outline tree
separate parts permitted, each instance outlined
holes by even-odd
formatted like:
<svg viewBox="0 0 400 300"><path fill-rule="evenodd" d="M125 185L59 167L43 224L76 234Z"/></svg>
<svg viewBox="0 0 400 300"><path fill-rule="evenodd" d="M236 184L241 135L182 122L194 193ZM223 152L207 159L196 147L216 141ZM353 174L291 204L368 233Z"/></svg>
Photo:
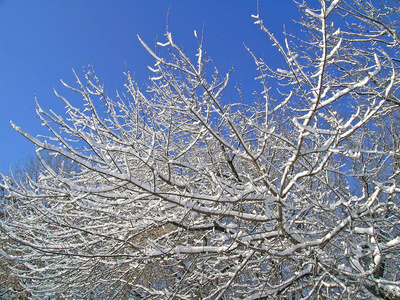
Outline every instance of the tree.
<svg viewBox="0 0 400 300"><path fill-rule="evenodd" d="M10 216L0 224L4 232L19 245L24 269L15 269L15 275L25 279L24 286L35 297L151 298L194 299L308 299L370 298L395 299L400 298L399 247L400 138L399 119L399 86L400 41L397 34L400 8L396 2L352 0L320 0L318 8L306 3L297 3L302 13L298 25L305 32L295 36L287 34L282 43L264 26L259 11L253 18L283 57L286 66L275 70L249 50L256 64L262 89L256 100L230 104L224 102L224 92L229 82L229 74L221 74L217 68L209 75L201 38L194 63L174 42L170 32L166 32L166 42L154 51L143 41L139 40L155 61L147 90L142 92L128 72L125 93L110 98L92 70L85 72L85 84L76 73L77 86L64 85L83 98L83 106L75 106L56 92L66 106L66 117L44 111L38 104L37 113L50 135L38 139L14 124L15 129L36 145L38 156L44 149L79 164L80 168L75 174L58 173L45 162L38 178L21 185L4 176L3 186L13 200L3 206ZM169 59L162 57L164 46L170 51Z"/></svg>
<svg viewBox="0 0 400 300"><path fill-rule="evenodd" d="M1 253L0 260L0 299L28 299L31 293L24 288L25 279L17 277L13 275L13 270L18 269L27 270L23 263L20 262L19 257L23 255L23 246L21 250L20 244L13 241L2 229L0 232ZM29 185L28 181L38 181L39 175L43 168L38 156L29 156L25 159L20 161L12 167L13 171L9 173L13 178L14 183L21 185ZM72 161L64 159L60 156L55 157L43 150L41 159L59 173L70 174L79 170L79 166ZM7 222L15 215L9 211L11 207L18 210L17 202L14 197L5 198L4 188L0 188L1 212L0 216L3 222Z"/></svg>

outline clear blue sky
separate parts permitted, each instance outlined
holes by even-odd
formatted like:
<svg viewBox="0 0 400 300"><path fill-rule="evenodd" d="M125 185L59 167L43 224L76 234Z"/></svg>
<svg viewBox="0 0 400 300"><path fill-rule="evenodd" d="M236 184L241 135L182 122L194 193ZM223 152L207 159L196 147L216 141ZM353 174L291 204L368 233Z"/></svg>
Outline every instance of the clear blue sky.
<svg viewBox="0 0 400 300"><path fill-rule="evenodd" d="M235 70L232 76L232 84L242 85L246 95L250 96L252 91L259 86L254 80L256 73L252 59L243 46L243 42L253 50L258 57L264 56L271 62L276 63L279 59L269 40L263 35L250 16L256 13L257 2L252 0L205 0L201 1L183 0L176 1L146 0L94 0L90 1L76 0L0 0L0 172L7 173L10 165L34 152L34 146L13 130L8 121L12 121L33 135L45 133L35 113L34 94L44 109L54 108L57 112L62 112L62 106L59 100L54 96L53 87L61 94L67 94L65 89L61 86L60 79L73 85L72 67L81 75L83 67L92 64L99 78L104 81L109 96L113 96L115 89L123 91L125 64L140 84L144 84L149 75L147 65L154 63L137 40L137 33L149 45L154 45L157 36L160 41L166 29L167 12L170 5L169 28L176 43L183 46L190 52L197 45L192 31L201 32L204 24L205 49L216 65L223 67L227 72L233 65ZM291 20L298 17L296 8L291 0L260 0L260 6L264 24L280 37L284 23L290 31L292 24Z"/></svg>

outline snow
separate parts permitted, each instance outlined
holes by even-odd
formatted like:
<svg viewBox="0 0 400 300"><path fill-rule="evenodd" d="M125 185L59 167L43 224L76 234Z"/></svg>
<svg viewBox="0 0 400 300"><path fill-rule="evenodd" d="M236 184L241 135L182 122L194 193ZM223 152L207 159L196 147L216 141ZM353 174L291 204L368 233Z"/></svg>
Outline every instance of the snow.
<svg viewBox="0 0 400 300"><path fill-rule="evenodd" d="M128 73L125 94L117 94L117 100L101 95L107 90L90 74L85 74L87 83L76 79L77 88L64 85L81 98L84 104L77 107L57 94L65 104L65 116L45 111L38 105L37 113L41 122L49 129L48 136L34 136L12 123L13 128L37 146L38 156L46 150L79 164L79 170L71 173L40 158L38 177L19 175L14 178L1 176L0 186L7 190L1 204L5 217L0 220L1 229L10 237L0 253L7 258L18 258L23 268L13 268L14 275L25 279L37 298L46 298L52 290L73 298L69 293L90 286L103 291L123 289L139 291L146 297L152 296L189 299L198 297L239 299L276 298L278 294L299 291L307 298L314 298L320 293L332 298L369 297L365 284L372 282L393 293L398 293L399 282L375 277L377 268L385 264L386 272L397 272L390 267L397 263L400 240L392 226L398 223L398 170L396 166L398 134L391 123L398 113L386 99L398 89L396 52L385 54L366 37L365 42L347 32L335 28L330 18L340 1L335 0L322 3L320 10L306 9L307 17L315 19L304 28L316 32L311 42L317 49L314 53L299 43L292 46L288 35L283 45L262 25L258 14L252 16L279 50L287 67L276 68L253 56L262 86L254 93L256 100L236 101L230 92L231 78L209 62L197 33L193 32L199 46L193 58L189 58L167 32L164 40L156 45L168 48L160 53L150 49L139 37L140 42L154 60L148 85L143 93ZM160 56L163 52L172 54L166 58ZM343 27L343 19L334 20Z"/></svg>

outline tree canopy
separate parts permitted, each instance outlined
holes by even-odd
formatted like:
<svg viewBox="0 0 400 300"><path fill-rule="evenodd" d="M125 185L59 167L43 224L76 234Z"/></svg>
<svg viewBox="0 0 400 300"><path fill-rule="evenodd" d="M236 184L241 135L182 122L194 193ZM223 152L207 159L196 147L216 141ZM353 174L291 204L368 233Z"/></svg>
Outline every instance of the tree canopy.
<svg viewBox="0 0 400 300"><path fill-rule="evenodd" d="M131 299L311 299L371 298L400 299L399 251L400 133L399 113L400 61L398 29L400 7L396 1L340 0L297 3L300 13L298 35L286 34L281 42L263 24L261 10L253 15L255 23L281 55L285 65L277 69L248 49L259 74L260 89L253 99L241 99L232 103L224 98L230 75L213 66L205 53L201 36L195 35L198 45L197 55L191 59L175 42L169 30L153 50L139 36L139 41L156 62L149 68L153 74L145 89L141 89L127 71L125 90L111 98L91 68L81 77L75 73L76 84L64 86L81 97L83 103L75 104L56 92L66 108L63 115L45 111L37 103L37 114L50 135L35 137L13 123L15 129L37 146L37 154L42 164L36 179L26 175L21 181L3 175L1 186L7 191L2 204L1 230L9 242L3 246L2 254L7 259L19 262L10 267L19 284L34 298L56 297L60 298ZM40 158L43 150L80 166L71 173Z"/></svg>

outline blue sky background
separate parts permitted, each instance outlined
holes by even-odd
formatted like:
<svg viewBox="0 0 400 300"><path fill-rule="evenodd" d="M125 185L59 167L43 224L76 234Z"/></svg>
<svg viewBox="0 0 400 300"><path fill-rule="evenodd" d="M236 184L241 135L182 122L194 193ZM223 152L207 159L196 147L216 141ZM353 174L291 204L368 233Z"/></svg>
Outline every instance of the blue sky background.
<svg viewBox="0 0 400 300"><path fill-rule="evenodd" d="M62 95L68 95L60 80L73 85L75 81L71 69L75 69L78 75L82 75L82 67L92 64L97 75L105 84L109 96L115 95L115 89L123 91L125 67L133 74L140 85L144 85L150 74L147 65L153 65L153 61L140 44L137 38L137 33L149 46L154 45L157 37L159 41L164 41L163 36L165 32L168 9L170 5L169 28L176 44L185 46L189 54L193 54L197 43L192 31L201 32L204 24L204 42L207 53L213 60L214 64L228 71L233 66L235 70L231 77L231 86L238 85L243 87L246 101L251 101L251 93L260 86L254 79L257 74L252 59L243 46L244 41L258 57L264 56L270 63L280 65L280 58L268 39L254 23L251 14L256 14L257 0L205 0L201 1L181 0L162 1L158 0L116 0L112 1L98 0L86 1L78 0L0 0L0 172L7 173L11 165L33 153L34 146L10 127L10 120L33 135L45 133L35 113L34 95L45 110L52 109L62 113L62 104L53 92L53 87ZM289 32L293 26L291 19L298 18L297 9L291 0L260 0L261 15L267 28L271 29L282 41L283 24ZM236 96L232 93L227 100L234 102Z"/></svg>

